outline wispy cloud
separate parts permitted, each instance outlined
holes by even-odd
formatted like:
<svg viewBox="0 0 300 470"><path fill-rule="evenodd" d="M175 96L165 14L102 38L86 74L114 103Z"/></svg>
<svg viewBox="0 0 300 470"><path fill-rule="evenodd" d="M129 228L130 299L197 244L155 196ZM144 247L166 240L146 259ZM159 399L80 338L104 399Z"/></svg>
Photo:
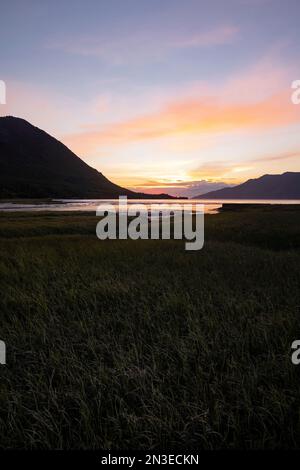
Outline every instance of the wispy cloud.
<svg viewBox="0 0 300 470"><path fill-rule="evenodd" d="M300 148L296 150L282 152L278 154L268 155L262 156L253 160L253 162L268 162L283 161L291 159L300 159Z"/></svg>
<svg viewBox="0 0 300 470"><path fill-rule="evenodd" d="M118 37L113 38L99 35L81 36L51 40L46 45L47 49L59 50L69 54L91 57L97 57L113 63L122 63L133 60L138 61L142 60L146 61L150 59L160 59L167 54L177 50L191 48L205 48L224 45L232 43L239 31L238 27L231 25L221 25L214 28L203 31L199 31L189 34L179 34L175 35L166 32L142 31L123 33L122 37Z"/></svg>
<svg viewBox="0 0 300 470"><path fill-rule="evenodd" d="M198 167L190 171L189 174L194 179L198 178L202 178L206 180L212 179L214 180L218 180L225 177L228 173L232 172L234 168L234 164L230 162L214 161L212 162L206 162L202 164Z"/></svg>
<svg viewBox="0 0 300 470"><path fill-rule="evenodd" d="M212 30L198 33L189 37L179 39L170 44L170 47L178 48L201 47L207 47L232 43L239 31L239 27L228 25L226 26L222 26Z"/></svg>
<svg viewBox="0 0 300 470"><path fill-rule="evenodd" d="M243 104L237 103L220 103L215 97L183 100L166 105L158 112L117 123L104 126L97 131L88 132L66 136L65 142L80 153L94 151L100 146L121 145L126 143L156 139L179 135L183 136L196 134L203 135L241 130L262 130L278 126L282 126L292 123L299 122L299 113L295 106L290 105L288 91L273 95L256 103L247 103Z"/></svg>

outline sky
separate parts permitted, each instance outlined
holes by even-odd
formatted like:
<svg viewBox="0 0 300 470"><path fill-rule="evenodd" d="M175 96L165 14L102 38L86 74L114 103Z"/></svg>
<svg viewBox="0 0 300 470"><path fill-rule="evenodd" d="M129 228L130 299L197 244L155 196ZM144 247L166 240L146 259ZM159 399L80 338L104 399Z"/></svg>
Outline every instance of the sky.
<svg viewBox="0 0 300 470"><path fill-rule="evenodd" d="M300 78L299 0L159 0L42 0L11 1L1 5L0 52L0 79L6 82L6 105L0 105L0 115L12 115L24 118L59 139L87 163L118 184L138 191L193 196L228 185L234 185L267 173L274 174L300 170L300 107L291 102L291 83Z"/></svg>

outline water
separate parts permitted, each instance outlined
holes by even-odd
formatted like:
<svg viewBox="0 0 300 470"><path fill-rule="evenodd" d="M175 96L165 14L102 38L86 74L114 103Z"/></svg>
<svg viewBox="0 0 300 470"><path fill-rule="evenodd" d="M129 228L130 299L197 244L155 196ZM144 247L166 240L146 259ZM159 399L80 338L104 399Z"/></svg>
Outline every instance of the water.
<svg viewBox="0 0 300 470"><path fill-rule="evenodd" d="M61 212L68 211L81 211L96 212L97 207L100 205L111 205L116 206L116 210L118 211L119 200L115 199L75 200L62 199L60 200L53 200L52 202L31 204L17 203L12 202L0 203L0 212L15 212L20 211L24 212L53 211ZM195 206L196 203L203 204L203 201L189 200L184 199L180 200L150 199L137 199L133 200L127 199L127 206L130 206L134 204L142 204L146 205L149 211L151 204L159 204L162 210L175 204L187 204ZM211 202L204 206L205 213L217 213L222 204Z"/></svg>
<svg viewBox="0 0 300 470"><path fill-rule="evenodd" d="M39 203L30 203L32 204L10 202L0 203L0 212L13 212L20 211L25 212L48 211L81 211L96 212L97 206L104 204L111 204L118 207L119 199L98 199L90 200L82 199L76 200L60 199L56 199L51 202ZM159 204L162 209L175 204L203 204L204 206L205 213L209 214L213 214L217 213L224 203L243 204L247 203L258 204L300 204L300 200L250 200L252 199L246 200L214 200L192 199L188 200L184 199L171 200L159 199L146 200L142 199L130 200L128 198L127 202L128 206L135 204L145 204L149 210L151 204Z"/></svg>

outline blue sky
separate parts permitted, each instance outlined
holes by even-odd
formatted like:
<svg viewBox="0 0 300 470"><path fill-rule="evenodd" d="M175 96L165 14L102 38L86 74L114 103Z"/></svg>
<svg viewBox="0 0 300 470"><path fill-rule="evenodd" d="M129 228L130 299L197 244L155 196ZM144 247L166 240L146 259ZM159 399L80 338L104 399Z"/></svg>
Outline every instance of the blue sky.
<svg viewBox="0 0 300 470"><path fill-rule="evenodd" d="M117 183L130 187L149 191L181 193L216 187L224 183L233 184L267 172L300 171L300 144L299 139L300 109L290 103L291 81L300 78L300 49L299 32L300 2L296 0L220 0L200 1L156 0L12 1L2 6L0 38L0 78L7 83L7 105L0 107L0 113L23 117L63 141L82 158Z"/></svg>

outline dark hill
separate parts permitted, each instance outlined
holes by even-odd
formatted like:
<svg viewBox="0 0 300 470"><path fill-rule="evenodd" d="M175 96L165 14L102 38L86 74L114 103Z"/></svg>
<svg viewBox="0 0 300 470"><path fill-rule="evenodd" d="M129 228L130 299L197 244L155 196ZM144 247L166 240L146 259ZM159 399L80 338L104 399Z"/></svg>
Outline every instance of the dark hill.
<svg viewBox="0 0 300 470"><path fill-rule="evenodd" d="M215 191L212 191L198 196L198 199L300 199L300 172L287 172L280 175L265 175L256 179L251 179L240 185L230 188L226 188Z"/></svg>
<svg viewBox="0 0 300 470"><path fill-rule="evenodd" d="M168 195L152 195L134 192L114 184L98 171L90 167L63 144L45 132L22 119L13 117L0 117L0 198L115 198L121 195L125 195L129 198L168 198Z"/></svg>

